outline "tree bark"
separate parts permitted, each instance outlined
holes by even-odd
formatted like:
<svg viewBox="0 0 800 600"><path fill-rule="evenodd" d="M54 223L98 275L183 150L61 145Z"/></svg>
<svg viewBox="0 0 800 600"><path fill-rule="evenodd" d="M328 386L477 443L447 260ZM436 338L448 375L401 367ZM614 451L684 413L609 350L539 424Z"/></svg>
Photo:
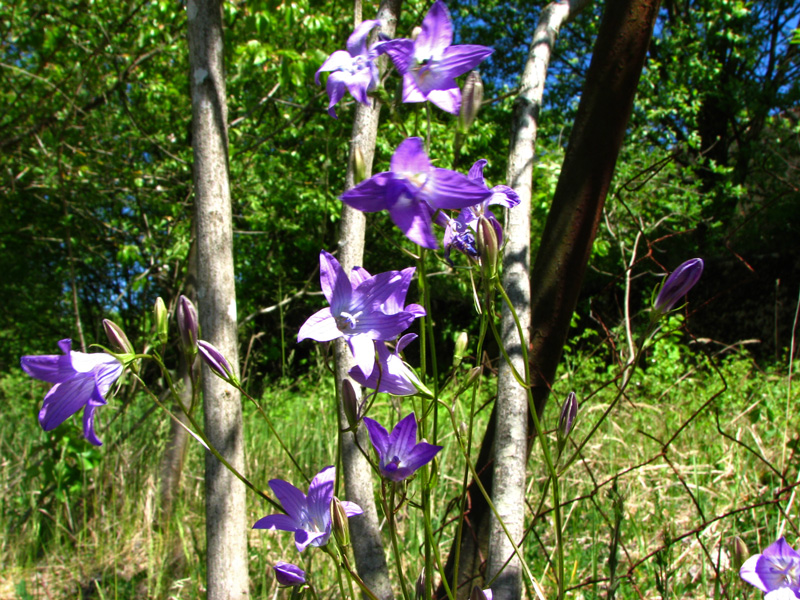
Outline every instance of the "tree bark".
<svg viewBox="0 0 800 600"><path fill-rule="evenodd" d="M568 3L553 2L542 10L533 38L514 107L507 174L508 184L519 194L520 204L507 212L506 241L503 262L503 285L515 310L525 339L521 340L512 311L504 304L502 308L501 334L503 344L516 371L522 376L525 371L522 344L528 345L531 318L530 293L530 220L532 177L538 121L550 57L560 28L587 4L589 0L574 0ZM511 542L521 545L524 532L526 463L528 438L528 408L527 391L515 379L511 366L503 360L499 369L497 399L494 407L497 414L494 440L493 501L502 522L495 515L491 514L488 547L487 579L494 580L492 588L496 600L511 600L520 598L522 593L522 569Z"/></svg>
<svg viewBox="0 0 800 600"><path fill-rule="evenodd" d="M529 360L532 391L537 414L542 415L563 349L603 207L632 108L633 100L657 13L658 0L619 0L606 4L604 13L564 162L531 277L532 324ZM463 535L466 544L483 538L488 527L488 508L476 483L472 481L468 490L471 508L464 518L472 533ZM490 464L495 430L494 423L500 422L494 407L476 467L488 492L493 495ZM479 574L474 567L471 573L463 573L464 581ZM452 551L448 561L448 574L452 573ZM472 548L472 556L479 556L479 548ZM528 419L528 431L532 432L532 418ZM525 455L530 455L530 440Z"/></svg>
<svg viewBox="0 0 800 600"><path fill-rule="evenodd" d="M192 97L192 138L194 157L195 214L197 230L199 315L203 338L220 350L234 369L238 364L238 353L233 251L232 216L229 187L227 117L223 60L223 39L221 4L219 0L189 0L187 5ZM249 594L247 559L247 525L245 509L245 487L212 454L206 453L205 469L207 561L207 596L209 600L229 600L246 598ZM242 472L244 468L244 450L240 393L203 366L203 386L205 432L209 440L234 468Z"/></svg>
<svg viewBox="0 0 800 600"><path fill-rule="evenodd" d="M393 596L379 523L374 493L371 468L358 448L352 435L348 433L341 436L342 466L347 499L356 503L363 509L364 514L350 521L351 537L357 571L366 584L380 600L391 600ZM350 156L346 173L345 190L350 189L356 185L355 164L356 153L360 153L365 165L367 176L371 175L381 104L375 99L372 106L357 105L351 139ZM365 228L365 214L343 204L339 238L339 261L346 273L363 263ZM381 21L380 32L393 37L400 11L401 0L382 0L377 17ZM335 372L337 389L340 390L349 370L355 363L344 340L340 339L335 342L336 367ZM364 427L359 427L358 436L360 448L369 449L369 443ZM342 429L348 428L347 420L340 404L339 409L339 422ZM360 14L357 8L356 25L360 22Z"/></svg>

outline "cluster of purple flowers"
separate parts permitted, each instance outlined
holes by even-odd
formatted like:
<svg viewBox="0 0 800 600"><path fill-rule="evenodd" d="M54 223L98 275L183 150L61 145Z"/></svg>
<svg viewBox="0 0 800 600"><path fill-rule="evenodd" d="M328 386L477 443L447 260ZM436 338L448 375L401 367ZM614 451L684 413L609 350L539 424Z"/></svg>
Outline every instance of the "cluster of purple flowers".
<svg viewBox="0 0 800 600"><path fill-rule="evenodd" d="M317 85L321 72L330 72L326 87L329 98L329 114L336 118L335 107L347 89L356 100L364 104L369 104L367 93L376 87L379 74L374 61L382 54L389 54L397 70L403 77L403 101L411 103L429 101L449 113L458 114L461 103L461 93L455 78L475 68L494 51L490 48L478 45L452 45L453 37L452 20L444 2L437 0L423 20L419 34L413 39L380 40L368 48L366 40L371 30L381 23L376 20L363 21L347 40L347 51L339 50L330 55L316 73Z"/></svg>

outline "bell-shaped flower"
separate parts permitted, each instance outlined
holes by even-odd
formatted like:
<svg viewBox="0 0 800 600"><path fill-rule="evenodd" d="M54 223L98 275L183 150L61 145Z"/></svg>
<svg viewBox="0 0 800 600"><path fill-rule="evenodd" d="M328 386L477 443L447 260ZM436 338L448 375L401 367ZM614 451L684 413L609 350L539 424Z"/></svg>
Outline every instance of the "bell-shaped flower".
<svg viewBox="0 0 800 600"><path fill-rule="evenodd" d="M346 204L363 212L388 211L393 221L412 242L424 247L434 249L438 247L432 228L432 218L438 209L459 209L491 199L492 193L480 182L472 181L462 174L446 169L433 167L424 149L422 140L416 136L405 140L399 145L391 159L391 170L377 174L344 193L340 198Z"/></svg>
<svg viewBox="0 0 800 600"><path fill-rule="evenodd" d="M328 543L332 530L331 505L334 496L335 468L331 465L320 471L311 481L307 495L288 482L278 479L269 480L269 486L287 513L264 516L253 525L253 529L273 529L294 532L296 547L301 552L309 546L321 547ZM348 517L362 514L362 509L353 502L340 501Z"/></svg>
<svg viewBox="0 0 800 600"><path fill-rule="evenodd" d="M365 20L356 28L347 41L347 51L341 50L336 51L330 55L316 73L315 78L316 84L320 85L320 73L325 72L331 72L327 81L326 90L329 97L329 105L328 112L332 117L337 118L334 107L344 95L345 89L349 90L353 98L365 105L369 105L368 91L372 90L377 84L379 76L378 69L375 63L377 52L373 49L367 49L367 38L371 30L380 24L380 20Z"/></svg>
<svg viewBox="0 0 800 600"><path fill-rule="evenodd" d="M766 548L763 553L752 556L743 564L739 572L741 579L766 593L787 589L792 591L796 597L800 597L800 556L782 537Z"/></svg>
<svg viewBox="0 0 800 600"><path fill-rule="evenodd" d="M401 271L390 271L372 276L362 268L353 269L349 278L336 259L323 249L320 254L320 280L323 293L330 305L311 316L302 326L298 334L298 342L308 338L321 342L329 341L341 337L345 338L359 367L366 376L371 375L375 362L375 352L373 340L392 340L405 330L417 317L426 314L420 305L402 306L414 268Z"/></svg>
<svg viewBox="0 0 800 600"><path fill-rule="evenodd" d="M105 396L111 387L123 372L123 365L118 359L106 353L84 353L71 350L72 340L64 339L57 343L64 355L22 356L21 367L29 375L37 379L55 384L47 393L38 416L40 424L45 431L50 431L64 422L67 418L83 409L83 435L91 443L98 446L103 445L94 432L94 415L96 408L106 404Z"/></svg>
<svg viewBox="0 0 800 600"><path fill-rule="evenodd" d="M371 442L378 455L381 474L387 479L397 482L404 480L433 459L443 447L430 444L424 441L417 443L417 424L414 412L400 420L389 435L386 429L375 420L365 417L364 422L367 428Z"/></svg>
<svg viewBox="0 0 800 600"><path fill-rule="evenodd" d="M450 251L454 248L469 257L478 260L480 255L480 250L476 242L479 220L483 217L491 224L496 234L498 247L502 247L503 239L502 227L494 214L490 211L489 206L494 205L512 208L518 205L520 201L518 194L511 188L505 185L498 185L489 189L483 175L483 170L488 163L486 159L480 159L474 163L468 174L469 179L479 184L491 194L488 198L479 203L464 208L454 220L444 216L438 223L446 225L444 237L445 257L449 262Z"/></svg>
<svg viewBox="0 0 800 600"><path fill-rule="evenodd" d="M370 376L365 376L360 367L356 366L349 370L348 374L354 381L367 388L374 389L379 392L387 393L399 396L405 396L417 394L419 389L424 389L423 384L411 368L407 366L400 355L403 349L418 336L412 333L404 335L398 341L395 349L392 353L383 342L376 342L378 357L378 368L374 368Z"/></svg>
<svg viewBox="0 0 800 600"><path fill-rule="evenodd" d="M451 17L444 2L437 0L423 19L420 33L414 40L406 39L391 40L380 45L377 52L389 54L398 71L404 77L403 101L411 103L429 100L443 110L452 114L458 114L461 102L461 92L454 78L472 70L492 53L493 49L478 45L451 45L453 40L453 29Z"/></svg>

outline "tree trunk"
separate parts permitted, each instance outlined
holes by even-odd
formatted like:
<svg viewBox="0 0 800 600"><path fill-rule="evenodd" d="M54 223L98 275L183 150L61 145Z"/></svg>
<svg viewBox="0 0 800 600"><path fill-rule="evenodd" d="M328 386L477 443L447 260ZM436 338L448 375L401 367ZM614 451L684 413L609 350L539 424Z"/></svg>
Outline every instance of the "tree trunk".
<svg viewBox="0 0 800 600"><path fill-rule="evenodd" d="M356 503L363 509L364 513L350 521L351 537L357 571L366 584L380 600L391 600L393 596L375 502L371 468L355 443L352 434L348 433L341 436L342 465L347 499ZM346 190L355 186L355 156L358 151L363 158L367 176L371 175L381 104L375 99L372 106L357 105L351 140L351 146L345 185ZM343 204L339 238L339 262L348 274L352 268L363 264L365 226L365 214ZM381 22L380 31L391 37L395 31L400 12L401 0L382 0L377 17ZM336 370L336 387L341 391L343 381L348 378L347 372L355 363L345 342L340 339L335 342ZM359 443L362 448L369 449L369 442L363 425L359 430ZM339 422L342 429L349 427L341 406L339 410ZM356 8L356 25L360 22L360 10Z"/></svg>
<svg viewBox="0 0 800 600"><path fill-rule="evenodd" d="M606 5L573 130L531 278L531 301L532 311L530 367L532 389L537 415L542 415L562 352L603 207L632 108L633 100L657 13L658 0L619 0ZM468 491L471 509L464 517L472 532L464 535L465 544L481 539L488 528L488 510L476 482L471 482ZM491 449L493 445L494 425L498 420L495 406L476 466L484 484L491 493ZM463 574L463 581L478 575L477 569ZM448 561L448 574L452 573L452 551ZM479 548L471 548L472 556L479 556ZM532 432L532 419L528 419L528 430Z"/></svg>
<svg viewBox="0 0 800 600"><path fill-rule="evenodd" d="M538 120L550 57L561 25L569 20L587 4L589 0L574 0L568 3L554 2L543 9L535 32L515 103L512 123L507 178L508 184L519 194L520 204L508 212L503 267L503 285L515 310L525 339L521 340L511 310L503 304L501 328L503 344L516 371L523 376L525 367L521 344L528 344L530 321L530 220L532 176ZM492 588L496 600L520 599L522 591L522 569L511 542L521 546L524 531L526 463L528 438L528 407L527 392L515 379L510 365L503 361L500 366L498 380L498 394L495 406L496 422L503 425L495 428L493 478L493 501L503 524L492 513L488 542L487 579L494 580Z"/></svg>
<svg viewBox="0 0 800 600"><path fill-rule="evenodd" d="M238 364L238 351L232 237L232 218L229 187L227 139L227 113L223 64L223 38L221 4L218 0L189 0L187 8L190 55L192 106L192 130L198 262L198 306L203 338L220 350L234 369ZM247 559L247 525L245 509L245 486L208 452L205 467L207 562L207 596L209 600L229 600L245 598L249 595ZM204 366L203 385L205 432L209 440L234 468L242 472L244 467L244 447L240 394Z"/></svg>

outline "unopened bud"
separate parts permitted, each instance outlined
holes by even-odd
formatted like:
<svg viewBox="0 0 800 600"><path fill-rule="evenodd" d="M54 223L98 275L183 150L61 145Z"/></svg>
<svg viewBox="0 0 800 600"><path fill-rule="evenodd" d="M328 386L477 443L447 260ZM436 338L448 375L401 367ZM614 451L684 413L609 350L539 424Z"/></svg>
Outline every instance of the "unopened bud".
<svg viewBox="0 0 800 600"><path fill-rule="evenodd" d="M479 586L474 586L472 590L470 595L469 600L492 600L492 594L491 590L482 590Z"/></svg>
<svg viewBox="0 0 800 600"><path fill-rule="evenodd" d="M471 127L481 107L484 87L479 72L473 69L467 76L462 94L462 101L459 116L459 126L464 133Z"/></svg>
<svg viewBox="0 0 800 600"><path fill-rule="evenodd" d="M106 334L113 349L123 354L135 354L133 347L123 330L115 323L108 319L104 319L102 323Z"/></svg>
<svg viewBox="0 0 800 600"><path fill-rule="evenodd" d="M359 146L355 146L353 154L354 166L354 183L357 184L367 179L367 168L363 152Z"/></svg>
<svg viewBox="0 0 800 600"><path fill-rule="evenodd" d="M234 373L229 363L218 349L211 344L203 340L198 340L196 346L202 359L216 375L234 385L238 385L238 379Z"/></svg>
<svg viewBox="0 0 800 600"><path fill-rule="evenodd" d="M275 573L275 577L279 584L283 586L299 586L305 584L306 580L304 571L294 564L283 562L282 561L275 564L273 567Z"/></svg>
<svg viewBox="0 0 800 600"><path fill-rule="evenodd" d="M168 337L168 313L164 302L162 298L158 297L155 302L154 309L154 317L157 335L159 341L162 345L166 345Z"/></svg>
<svg viewBox="0 0 800 600"><path fill-rule="evenodd" d="M334 497L330 507L331 513L331 521L332 531L337 541L342 548L346 547L350 545L349 522L348 517L345 509L341 502L338 498Z"/></svg>
<svg viewBox="0 0 800 600"><path fill-rule="evenodd" d="M184 350L188 355L193 356L196 351L198 336L198 313L193 303L185 296L181 295L178 302L176 316L182 344Z"/></svg>
<svg viewBox="0 0 800 600"><path fill-rule="evenodd" d="M731 566L737 573L741 568L742 566L749 556L749 551L743 540L738 536L734 536L731 540Z"/></svg>
<svg viewBox="0 0 800 600"><path fill-rule="evenodd" d="M497 273L497 265L499 253L498 235L492 222L485 217L480 216L477 226L477 248L481 261L481 266L484 276L488 280L493 279Z"/></svg>
<svg viewBox="0 0 800 600"><path fill-rule="evenodd" d="M459 366L466 354L468 343L468 334L464 331L460 331L456 337L453 361L453 369Z"/></svg>
<svg viewBox="0 0 800 600"><path fill-rule="evenodd" d="M425 568L423 567L416 581L415 588L415 600L425 600L426 596L426 575Z"/></svg>
<svg viewBox="0 0 800 600"><path fill-rule="evenodd" d="M558 438L558 445L559 453L563 450L572 428L578 409L578 404L575 392L571 391L567 396L562 406L559 421L557 434Z"/></svg>
<svg viewBox="0 0 800 600"><path fill-rule="evenodd" d="M342 386L342 408L348 423L349 428L354 428L359 421L359 404L358 397L354 388L349 379L344 379Z"/></svg>
<svg viewBox="0 0 800 600"><path fill-rule="evenodd" d="M667 278L657 296L653 306L655 319L670 311L679 300L684 297L697 282L702 274L704 267L703 259L695 258L683 263Z"/></svg>

